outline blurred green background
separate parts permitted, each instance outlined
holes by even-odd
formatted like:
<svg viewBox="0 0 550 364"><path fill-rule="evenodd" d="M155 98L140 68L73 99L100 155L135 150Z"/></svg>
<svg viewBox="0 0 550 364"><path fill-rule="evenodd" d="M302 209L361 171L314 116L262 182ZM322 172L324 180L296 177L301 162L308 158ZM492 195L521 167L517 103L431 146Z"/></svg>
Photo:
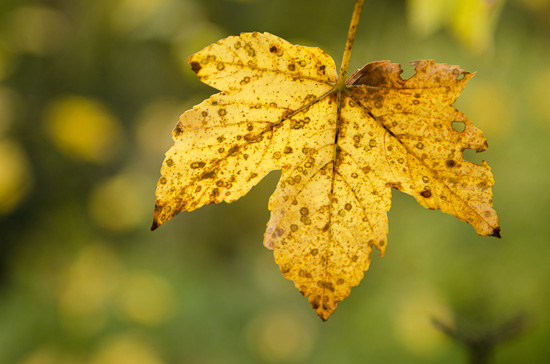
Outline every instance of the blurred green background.
<svg viewBox="0 0 550 364"><path fill-rule="evenodd" d="M472 227L448 215L423 209L411 198L395 191L389 218L389 245L385 259L375 256L366 276L326 324L321 322L290 281L285 280L262 241L268 216L267 203L279 176L275 171L241 200L181 214L154 233L150 232L156 182L165 151L171 146L171 131L181 113L216 91L200 83L185 61L188 56L220 38L246 31L268 31L295 43L320 47L340 62L354 0L69 0L31 1L0 1L0 363L32 364L311 363L467 363L467 350L432 326L433 317L480 336L517 314L525 314L525 329L495 349L495 363L542 363L550 358L550 245L549 222L550 90L550 0L366 0L352 56L351 71L371 61L388 59L403 64L405 78L413 74L408 61L430 58L478 72L456 104L485 134L491 147L481 155L467 155L473 161L487 160L495 174L494 205L501 219L503 239L479 238Z"/></svg>

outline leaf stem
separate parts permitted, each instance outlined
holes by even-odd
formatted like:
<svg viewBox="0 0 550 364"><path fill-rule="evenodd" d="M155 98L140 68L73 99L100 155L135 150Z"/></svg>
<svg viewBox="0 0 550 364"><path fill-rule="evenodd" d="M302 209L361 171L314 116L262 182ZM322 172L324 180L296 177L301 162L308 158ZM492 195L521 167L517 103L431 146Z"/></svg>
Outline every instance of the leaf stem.
<svg viewBox="0 0 550 364"><path fill-rule="evenodd" d="M363 4L364 0L357 0L355 6L350 24L345 48L343 56L342 62L336 87L337 90L343 90L345 86L346 82L347 73L353 44L361 11Z"/></svg>

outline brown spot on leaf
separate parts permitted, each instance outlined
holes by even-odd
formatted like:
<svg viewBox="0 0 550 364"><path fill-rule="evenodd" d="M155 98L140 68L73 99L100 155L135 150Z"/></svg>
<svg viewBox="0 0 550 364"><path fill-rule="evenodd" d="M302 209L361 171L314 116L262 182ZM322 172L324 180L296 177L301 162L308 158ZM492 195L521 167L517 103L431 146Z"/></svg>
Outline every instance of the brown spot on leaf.
<svg viewBox="0 0 550 364"><path fill-rule="evenodd" d="M321 298L320 296L316 296L311 302L312 307L316 310L317 309L320 307L321 301L320 303Z"/></svg>
<svg viewBox="0 0 550 364"><path fill-rule="evenodd" d="M176 136L180 136L183 132L183 127L179 121L174 130L175 137Z"/></svg>
<svg viewBox="0 0 550 364"><path fill-rule="evenodd" d="M191 168L194 169L202 168L204 167L206 163L201 161L202 162L195 162L191 164Z"/></svg>
<svg viewBox="0 0 550 364"><path fill-rule="evenodd" d="M431 191L427 190L425 190L420 193L422 197L426 198L430 198L432 195Z"/></svg>
<svg viewBox="0 0 550 364"><path fill-rule="evenodd" d="M216 177L216 172L214 171L207 171L209 172L204 172L199 178L199 180L210 179L212 179Z"/></svg>
<svg viewBox="0 0 550 364"><path fill-rule="evenodd" d="M190 63L192 71L196 73L196 74L200 71L202 67L201 66L198 62L192 62Z"/></svg>

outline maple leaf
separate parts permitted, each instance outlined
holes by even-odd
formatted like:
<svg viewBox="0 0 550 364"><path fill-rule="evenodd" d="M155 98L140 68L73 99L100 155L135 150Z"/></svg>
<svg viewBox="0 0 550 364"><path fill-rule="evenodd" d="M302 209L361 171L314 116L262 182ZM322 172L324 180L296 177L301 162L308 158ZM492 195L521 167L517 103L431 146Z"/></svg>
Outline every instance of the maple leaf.
<svg viewBox="0 0 550 364"><path fill-rule="evenodd" d="M349 36L343 63L339 77L333 60L320 49L294 45L272 34L253 32L225 38L193 55L187 60L201 81L221 91L183 114L173 132L174 146L167 152L157 187L153 230L183 210L191 211L207 204L234 201L243 196L271 170L282 170L281 179L269 202L270 216L263 244L274 251L275 260L284 276L292 280L323 320L328 319L340 301L349 295L351 288L359 283L369 266L373 246L383 255L386 249L387 213L391 204L391 187L410 194L424 207L441 210L473 225L480 235L500 236L498 219L491 205L493 178L487 163L479 165L463 160L464 149L486 150L487 143L481 132L452 105L472 75L458 67L426 60L411 62L417 73L405 81L400 76L401 66L385 61L369 63L344 82L353 36ZM458 131L453 128L453 123L463 123L464 130Z"/></svg>

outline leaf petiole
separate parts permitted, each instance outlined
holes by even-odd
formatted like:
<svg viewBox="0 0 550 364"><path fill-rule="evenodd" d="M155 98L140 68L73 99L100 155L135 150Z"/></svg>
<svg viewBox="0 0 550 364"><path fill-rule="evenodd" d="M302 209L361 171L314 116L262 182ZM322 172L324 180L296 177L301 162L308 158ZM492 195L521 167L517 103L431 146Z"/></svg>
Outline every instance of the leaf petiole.
<svg viewBox="0 0 550 364"><path fill-rule="evenodd" d="M342 92L345 87L351 52L355 36L360 15L364 0L357 0L355 6L350 24L345 48L337 82L336 89Z"/></svg>

